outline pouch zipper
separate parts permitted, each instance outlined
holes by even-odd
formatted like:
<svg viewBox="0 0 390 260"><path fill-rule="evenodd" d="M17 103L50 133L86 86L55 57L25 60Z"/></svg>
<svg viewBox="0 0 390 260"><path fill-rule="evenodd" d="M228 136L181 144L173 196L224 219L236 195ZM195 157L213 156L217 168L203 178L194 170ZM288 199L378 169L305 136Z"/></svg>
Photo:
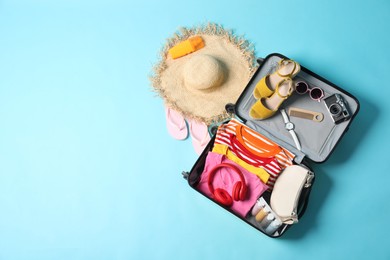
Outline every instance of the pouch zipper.
<svg viewBox="0 0 390 260"><path fill-rule="evenodd" d="M310 170L306 179L306 181L304 185L304 188L307 188L311 186L312 184L312 182L314 178L314 173L311 171Z"/></svg>
<svg viewBox="0 0 390 260"><path fill-rule="evenodd" d="M307 188L311 186L312 182L312 181L314 178L314 173L310 171L308 171L308 175L306 176L306 180L302 186L301 189L301 193L300 191L299 196L295 198L294 207L293 207L294 209L292 213L291 214L291 219L293 222L294 223L298 222L298 215L296 211L298 206L299 199L303 188Z"/></svg>

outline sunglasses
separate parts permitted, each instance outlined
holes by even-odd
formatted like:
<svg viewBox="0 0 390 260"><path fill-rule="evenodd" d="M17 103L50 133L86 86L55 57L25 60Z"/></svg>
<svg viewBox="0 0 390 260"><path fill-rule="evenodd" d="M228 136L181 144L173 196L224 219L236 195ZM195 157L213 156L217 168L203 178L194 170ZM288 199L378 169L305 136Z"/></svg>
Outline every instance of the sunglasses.
<svg viewBox="0 0 390 260"><path fill-rule="evenodd" d="M309 86L306 82L302 81L298 81L300 82L296 82L295 86L295 90L298 94L302 95L308 92L309 92L309 95L312 99L317 101L320 102L320 99L324 97L324 93L322 89L317 87L311 88Z"/></svg>

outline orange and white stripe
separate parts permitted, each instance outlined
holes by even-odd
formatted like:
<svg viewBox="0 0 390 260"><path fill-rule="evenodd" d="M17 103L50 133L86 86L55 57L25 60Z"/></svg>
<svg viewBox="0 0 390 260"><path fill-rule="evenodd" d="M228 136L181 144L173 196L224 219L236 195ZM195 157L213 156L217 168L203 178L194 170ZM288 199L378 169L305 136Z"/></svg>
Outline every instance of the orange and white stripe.
<svg viewBox="0 0 390 260"><path fill-rule="evenodd" d="M228 146L230 151L232 152L243 161L256 167L261 167L267 171L270 175L270 177L267 183L271 191L278 176L282 170L288 166L293 164L293 160L295 155L286 149L279 146L277 144L244 125L234 118L229 123L221 125L218 129L215 142L216 143Z"/></svg>

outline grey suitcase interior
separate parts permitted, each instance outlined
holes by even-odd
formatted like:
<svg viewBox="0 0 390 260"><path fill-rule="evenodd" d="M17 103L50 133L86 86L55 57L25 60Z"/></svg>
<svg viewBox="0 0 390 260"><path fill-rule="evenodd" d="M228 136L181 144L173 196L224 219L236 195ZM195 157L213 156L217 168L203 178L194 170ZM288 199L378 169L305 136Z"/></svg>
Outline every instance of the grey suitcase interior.
<svg viewBox="0 0 390 260"><path fill-rule="evenodd" d="M296 154L296 162L300 163L304 157L316 162L324 162L331 154L339 140L347 130L350 124L357 113L359 108L358 100L350 94L305 68L301 65L301 70L294 79L294 81L302 80L308 83L311 88L315 86L321 88L324 92L324 98L319 102L311 99L308 94L302 95L294 94L285 101L281 107L287 110L292 107L315 111L323 114L323 120L320 122L289 116L290 121L295 125L294 129L301 144L302 150L298 151L289 132L287 131L281 114L277 113L273 116L265 120L258 120L252 119L249 115L250 109L256 100L252 94L255 87L261 78L273 72L282 58L287 58L280 54L272 54L265 58L238 100L235 106L235 114L248 126ZM335 125L328 110L323 101L326 98L336 93L341 95L348 107L352 118L348 120Z"/></svg>
<svg viewBox="0 0 390 260"><path fill-rule="evenodd" d="M311 99L308 94L304 95L294 94L285 101L281 107L287 110L292 107L315 111L323 114L323 121L317 122L311 120L290 116L289 119L295 126L295 131L301 145L301 150L297 149L291 135L286 128L282 115L278 112L270 118L263 120L255 120L250 117L249 112L256 100L253 96L253 92L256 85L264 76L273 72L277 68L279 60L288 58L280 54L271 54L263 60L257 60L261 64L235 104L227 104L226 108L228 112L233 113L246 125L262 135L267 137L282 147L287 149L296 155L294 160L295 164L302 165L310 169L307 164L309 161L318 162L324 162L329 157L355 117L359 109L359 102L352 95L307 69L301 65L301 70L294 79L294 81L302 80L308 83L311 88L315 86L321 88L324 92L324 98L319 102ZM209 143L192 168L190 172L183 172L184 177L188 180L189 185L209 199L223 207L230 212L258 230L271 237L279 237L285 233L291 225L283 224L276 233L271 235L266 233L259 225L256 221L253 216L242 217L238 215L228 207L223 206L197 189L197 186L204 170L205 163L208 152L211 151L215 140L215 135ZM335 124L325 104L324 99L335 94L341 95L347 105L350 116L348 120ZM310 170L313 175L313 179L310 185L302 190L299 199L297 211L298 218L302 217L308 204L309 195L314 183L314 172ZM266 191L262 196L269 203L271 192Z"/></svg>

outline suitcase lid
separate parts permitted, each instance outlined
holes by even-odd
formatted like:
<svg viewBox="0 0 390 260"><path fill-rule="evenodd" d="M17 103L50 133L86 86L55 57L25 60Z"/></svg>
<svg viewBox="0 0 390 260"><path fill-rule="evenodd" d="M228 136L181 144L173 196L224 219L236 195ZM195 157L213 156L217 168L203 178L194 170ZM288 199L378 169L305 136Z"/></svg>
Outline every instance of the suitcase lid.
<svg viewBox="0 0 390 260"><path fill-rule="evenodd" d="M311 88L318 87L324 91L324 97L319 102L311 99L308 93L301 95L294 92L288 99L284 101L279 110L270 118L262 120L257 120L250 117L249 112L256 100L253 95L256 84L265 76L275 71L280 60L289 58L277 53L269 54L264 60L258 60L260 66L256 71L234 106L234 114L248 126L287 149L296 154L296 162L300 163L305 157L315 162L325 162L349 127L359 110L359 103L357 99L349 93L330 82L307 69L301 64L301 70L294 78L294 83L300 80L307 82ZM288 114L289 108L296 108L308 110L323 114L323 120L319 122L304 118L288 115L289 121L294 124L294 130L298 138L302 149L298 150L291 134L287 129L282 115L280 111L283 107ZM338 93L342 97L350 115L349 119L338 124L335 124L327 107L325 101L326 98ZM328 107L337 101L327 99Z"/></svg>

